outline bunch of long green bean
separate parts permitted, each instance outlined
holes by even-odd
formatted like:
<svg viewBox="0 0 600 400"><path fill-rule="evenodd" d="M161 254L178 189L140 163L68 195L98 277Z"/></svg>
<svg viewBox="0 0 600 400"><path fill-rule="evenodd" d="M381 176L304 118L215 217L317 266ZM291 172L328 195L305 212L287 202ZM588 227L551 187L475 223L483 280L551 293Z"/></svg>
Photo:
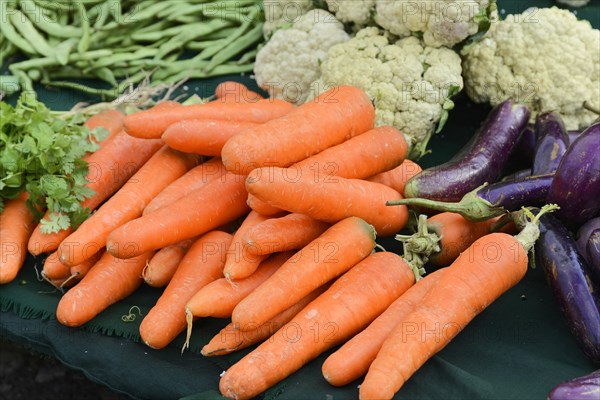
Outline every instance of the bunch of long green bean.
<svg viewBox="0 0 600 400"><path fill-rule="evenodd" d="M33 90L33 82L38 81L47 86L66 87L97 95L103 98L115 98L129 87L149 76L151 84L173 83L188 78L199 78L252 71L257 42L262 40L263 9L261 0L85 0L0 0L0 67L21 53L20 61L10 63L8 67L11 75L0 76L0 91L8 93L20 90ZM109 89L97 89L68 79L99 79L109 84Z"/></svg>

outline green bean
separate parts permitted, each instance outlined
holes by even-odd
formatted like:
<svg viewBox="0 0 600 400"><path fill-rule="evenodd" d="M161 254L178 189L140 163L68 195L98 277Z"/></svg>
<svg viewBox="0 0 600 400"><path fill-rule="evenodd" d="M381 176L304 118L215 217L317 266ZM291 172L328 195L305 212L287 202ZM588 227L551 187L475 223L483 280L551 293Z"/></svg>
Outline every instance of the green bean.
<svg viewBox="0 0 600 400"><path fill-rule="evenodd" d="M29 18L19 10L15 9L13 13L9 15L10 21L26 40L29 42L36 52L44 56L50 56L53 54L53 50L42 35L36 30Z"/></svg>
<svg viewBox="0 0 600 400"><path fill-rule="evenodd" d="M203 25L197 29L188 29L175 36L159 48L159 52L154 57L155 59L159 59L184 45L188 42L196 38L209 33L215 29L226 26L226 22L219 20L214 20L209 23Z"/></svg>
<svg viewBox="0 0 600 400"><path fill-rule="evenodd" d="M178 17L182 15L193 14L201 13L205 15L206 10L211 9L215 9L218 11L229 8L226 6L230 5L229 9L239 9L241 5L248 4L255 4L260 3L256 0L240 0L233 2L229 3L221 1L210 1L205 3L192 6L184 7L179 7L172 11L173 12L159 14L159 17L163 18L167 18L171 20Z"/></svg>
<svg viewBox="0 0 600 400"><path fill-rule="evenodd" d="M67 65L69 61L69 56L71 53L71 51L78 41L77 38L67 39L55 47L55 57L59 64L63 65Z"/></svg>
<svg viewBox="0 0 600 400"><path fill-rule="evenodd" d="M148 6L140 7L139 5L131 10L131 18L138 20L144 20L148 19L153 18L158 14L160 14L163 10L171 8L178 8L182 2L177 0L177 3L168 0L164 0L155 3ZM137 10L137 8L141 8L141 10Z"/></svg>
<svg viewBox="0 0 600 400"><path fill-rule="evenodd" d="M213 56L221 51L223 51L232 43L245 33L250 25L256 17L257 11L251 13L243 24L238 27L232 34L227 37L223 43L219 43L214 46L210 48L205 49L202 53L202 57L209 58Z"/></svg>
<svg viewBox="0 0 600 400"><path fill-rule="evenodd" d="M0 32L4 35L6 39L13 43L13 45L21 50L26 53L33 54L37 52L30 43L17 32L9 20L5 20L0 25ZM0 15L6 16L9 15L7 4L8 3L4 1L0 1Z"/></svg>
<svg viewBox="0 0 600 400"><path fill-rule="evenodd" d="M241 73L248 72L253 70L254 64L250 64L239 65L233 64L227 64L219 65L210 71L206 71L203 69L193 69L179 72L164 79L163 81L167 83L173 83L181 81L185 79L202 79L215 76Z"/></svg>
<svg viewBox="0 0 600 400"><path fill-rule="evenodd" d="M82 31L82 35L77 47L77 51L80 53L85 53L89 49L90 41L90 22L85 8L81 3L77 3L82 23L81 22Z"/></svg>
<svg viewBox="0 0 600 400"><path fill-rule="evenodd" d="M0 92L6 95L10 95L19 91L20 89L19 78L13 75L0 75Z"/></svg>
<svg viewBox="0 0 600 400"><path fill-rule="evenodd" d="M65 38L80 37L82 33L78 27L60 24L51 19L44 11L44 9L36 4L35 1L29 0L20 0L21 10L24 14L28 16L35 26L52 37L61 38Z"/></svg>
<svg viewBox="0 0 600 400"><path fill-rule="evenodd" d="M244 64L252 61L255 57L258 52L258 49L253 49L253 50L246 52L235 62L238 64Z"/></svg>
<svg viewBox="0 0 600 400"><path fill-rule="evenodd" d="M40 68L59 65L55 57L43 57L39 58L31 59L11 64L8 69L13 68L19 70L26 70L30 68ZM69 55L69 63L74 63L80 61L86 61L96 59L96 58L107 57L113 54L112 50L104 49L99 50L93 50L82 54L76 53Z"/></svg>
<svg viewBox="0 0 600 400"><path fill-rule="evenodd" d="M206 39L225 39L230 35L234 33L237 28L238 27L227 27L216 31L212 32L204 37Z"/></svg>
<svg viewBox="0 0 600 400"><path fill-rule="evenodd" d="M113 54L112 56L104 58L101 60L94 63L94 68L108 67L117 62L133 60L137 59L153 57L158 53L158 49L147 48L143 48L133 53L127 53Z"/></svg>
<svg viewBox="0 0 600 400"><path fill-rule="evenodd" d="M211 47L221 45L225 42L225 39L219 39L215 40L197 41L192 41L188 43L185 47L186 49L195 51L204 50Z"/></svg>
<svg viewBox="0 0 600 400"><path fill-rule="evenodd" d="M207 72L233 57L246 48L255 43L263 37L262 29L262 25L260 22L250 31L236 41L231 43L224 48L221 49L211 60L208 66L204 67Z"/></svg>
<svg viewBox="0 0 600 400"><path fill-rule="evenodd" d="M110 7L110 5L107 1L101 4L93 7L92 12L89 13L90 17L94 14L93 11L97 10L96 12L97 16L94 25L94 30L98 30L102 28L106 22L108 18Z"/></svg>
<svg viewBox="0 0 600 400"><path fill-rule="evenodd" d="M35 93L33 87L33 83L26 73L20 70L14 69L13 70L12 65L9 68L10 72L19 79L19 83L23 92L29 92L33 94Z"/></svg>
<svg viewBox="0 0 600 400"><path fill-rule="evenodd" d="M118 85L118 83L113 72L109 68L105 67L101 67L90 71L93 75L102 80L113 86L113 87Z"/></svg>

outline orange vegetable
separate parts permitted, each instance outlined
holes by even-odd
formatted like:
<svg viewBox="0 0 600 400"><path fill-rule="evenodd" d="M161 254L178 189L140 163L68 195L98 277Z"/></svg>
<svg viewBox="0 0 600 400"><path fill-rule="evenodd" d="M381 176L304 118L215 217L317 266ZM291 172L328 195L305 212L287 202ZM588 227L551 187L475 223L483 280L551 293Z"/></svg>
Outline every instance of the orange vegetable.
<svg viewBox="0 0 600 400"><path fill-rule="evenodd" d="M220 380L220 391L226 397L238 399L251 399L294 372L326 350L347 339L364 328L415 282L415 277L411 269L399 256L392 253L375 253L358 264L339 279L324 293L308 305L287 324L262 344L227 370Z"/></svg>
<svg viewBox="0 0 600 400"><path fill-rule="evenodd" d="M215 94L216 98L227 101L238 102L254 102L258 100L263 99L263 96L251 90L247 87L239 82L231 81L226 81L221 83L217 86L215 90Z"/></svg>
<svg viewBox="0 0 600 400"><path fill-rule="evenodd" d="M246 278L253 274L267 255L257 255L248 252L248 247L243 241L243 236L248 230L261 223L269 218L252 211L248 215L243 222L234 235L234 239L228 251L227 257L224 269L224 276L230 280L234 280Z"/></svg>
<svg viewBox="0 0 600 400"><path fill-rule="evenodd" d="M95 194L82 202L82 207L93 210L117 191L161 148L162 144L161 140L145 140L134 138L121 131L108 143L87 158L89 169L87 177L88 182L87 187L94 190ZM62 241L72 233L72 229L66 229L55 233L45 234L41 232L41 225L37 225L28 243L28 249L34 255L52 252L56 250ZM49 218L48 214L43 218Z"/></svg>
<svg viewBox="0 0 600 400"><path fill-rule="evenodd" d="M166 144L175 149L186 152L210 156L220 156L223 147L230 138L244 131L244 130L258 126L259 124L250 122L240 121L216 120L207 120L195 119L193 120L184 120L173 124L168 127L163 134L162 138Z"/></svg>
<svg viewBox="0 0 600 400"><path fill-rule="evenodd" d="M410 160L406 159L398 166L388 171L377 174L368 178L368 181L380 183L385 185L395 190L404 196L404 186L408 180L422 171L422 168L416 163Z"/></svg>
<svg viewBox="0 0 600 400"><path fill-rule="evenodd" d="M191 169L178 179L173 182L165 188L144 208L143 215L153 212L172 203L197 189L201 188L213 180L221 178L226 172L220 158L215 157Z"/></svg>
<svg viewBox="0 0 600 400"><path fill-rule="evenodd" d="M215 356L228 354L248 347L261 342L269 338L284 325L288 322L311 302L327 289L327 285L318 288L289 308L279 314L265 323L253 329L242 331L234 328L232 323L229 324L213 337L210 342L203 347L201 352L205 356Z"/></svg>
<svg viewBox="0 0 600 400"><path fill-rule="evenodd" d="M424 297L417 308L403 319L402 324L398 325L383 344L360 387L360 399L391 399L416 370L451 341L471 320L501 295L522 279L526 272L528 263L527 251L516 237L501 233L493 233L477 240L464 252L456 260L438 282Z"/></svg>
<svg viewBox="0 0 600 400"><path fill-rule="evenodd" d="M373 106L368 96L358 88L347 86L339 86L298 107L281 117L267 122L233 137L223 146L222 155L223 162L229 171L239 174L248 174L253 168L268 166L286 167L373 128L375 115Z"/></svg>
<svg viewBox="0 0 600 400"><path fill-rule="evenodd" d="M197 157L181 153L164 146L115 194L108 200L88 219L74 232L61 243L58 249L60 261L69 266L80 264L105 246L108 235L116 228L140 216L145 206L169 184L184 174L198 162ZM137 251L137 243L132 239L121 243L120 255L127 254L133 257L143 254L148 250Z"/></svg>
<svg viewBox="0 0 600 400"><path fill-rule="evenodd" d="M247 195L242 177L228 173L221 178L213 181L178 200L170 205L133 220L114 230L107 239L107 250L119 258L127 258L149 250L155 250L202 234L233 221L248 212L248 208L245 202ZM130 243L136 244L130 249L126 245Z"/></svg>
<svg viewBox="0 0 600 400"><path fill-rule="evenodd" d="M230 318L235 306L275 272L280 266L292 256L292 253L287 252L275 254L263 261L255 272L249 277L232 282L225 278L218 279L205 286L196 293L187 303L185 307L187 313L197 317Z"/></svg>
<svg viewBox="0 0 600 400"><path fill-rule="evenodd" d="M397 325L402 323L405 317L411 312L418 307L422 299L430 289L436 285L441 276L445 273L445 269L441 269L420 280L397 299L379 316L366 328L344 344L326 359L322 366L322 374L328 382L336 387L346 385L364 375L375 358L383 343Z"/></svg>
<svg viewBox="0 0 600 400"><path fill-rule="evenodd" d="M279 218L270 218L252 227L244 233L242 240L242 246L246 248L249 254L262 255L297 249L301 249L319 236L330 227L330 224L316 220L303 214L292 213Z"/></svg>
<svg viewBox="0 0 600 400"><path fill-rule="evenodd" d="M149 286L156 287L164 287L169 283L186 253L193 243L195 239L187 239L178 243L171 245L165 247L156 252L142 273L143 279Z"/></svg>
<svg viewBox="0 0 600 400"><path fill-rule="evenodd" d="M151 257L153 253L148 253L126 260L114 258L110 253L105 253L80 282L63 296L59 302L56 313L56 318L61 324L74 327L82 325L92 319L111 305L133 293L142 283L141 272L147 262Z"/></svg>
<svg viewBox="0 0 600 400"><path fill-rule="evenodd" d="M252 103L221 101L213 101L205 104L185 105L171 109L150 109L131 114L125 118L124 125L126 132L133 136L143 138L160 138L169 126L177 122L195 119L240 121L262 123L286 114L293 109L292 105L282 100L274 99L264 99Z"/></svg>
<svg viewBox="0 0 600 400"><path fill-rule="evenodd" d="M381 184L362 180L318 175L310 176L300 173L298 169L270 167L254 169L246 180L247 191L272 206L296 213L305 214L313 218L327 222L333 223L350 216L358 216L374 226L378 235L385 236L391 235L401 230L408 220L408 208L386 207L386 200L403 198L400 194L394 190Z"/></svg>
<svg viewBox="0 0 600 400"><path fill-rule="evenodd" d="M186 318L185 307L190 298L204 286L221 277L227 249L231 243L232 237L229 233L218 231L212 231L199 238L191 247L182 260L175 274L156 304L145 317L140 326L141 339L149 346L157 349L165 347L186 328Z"/></svg>
<svg viewBox="0 0 600 400"><path fill-rule="evenodd" d="M242 330L252 329L266 322L299 301L313 290L341 275L370 254L375 244L375 233L372 227L360 218L350 217L334 225L292 257L271 276L236 306L232 314L232 321L235 327Z"/></svg>
<svg viewBox="0 0 600 400"><path fill-rule="evenodd" d="M10 282L15 279L25 260L27 253L27 242L34 228L34 218L30 211L26 206L26 202L28 195L22 193L19 197L5 202L4 209L0 216L0 284L5 284Z"/></svg>

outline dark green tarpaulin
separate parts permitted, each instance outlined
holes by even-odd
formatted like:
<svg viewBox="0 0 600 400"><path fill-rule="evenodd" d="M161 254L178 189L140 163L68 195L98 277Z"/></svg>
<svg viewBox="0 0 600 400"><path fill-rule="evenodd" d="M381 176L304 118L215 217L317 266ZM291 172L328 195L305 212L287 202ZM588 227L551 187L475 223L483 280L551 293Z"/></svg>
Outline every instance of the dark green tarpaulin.
<svg viewBox="0 0 600 400"><path fill-rule="evenodd" d="M55 321L54 311L60 295L47 284L37 280L35 268L41 269L42 260L29 258L17 280L11 284L0 287L0 335L52 355L71 367L82 370L92 379L133 397L145 399L176 399L188 396L195 399L219 398L218 389L219 375L248 351L223 357L205 358L197 352L228 321L212 319L200 321L195 325L191 351L180 354L183 338L179 337L170 347L159 351L153 350L138 342L138 329L141 317L132 322L125 322L121 319L136 305L145 315L159 296L160 290L144 287L128 298L111 307L85 326L77 329L63 327ZM418 371L395 397L400 399L543 399L552 386L563 380L591 372L594 368L577 347L539 270L530 270L524 280L500 298L472 322L456 339ZM323 355L267 392L264 397L270 399L322 399L327 400L357 398L357 382L342 388L334 388L327 384L320 374L320 366L327 355ZM438 164L448 159L462 146L484 118L489 108L472 104L463 97L459 100L443 133L431 142L432 152L422 161L425 167ZM66 109L84 98L75 93L41 90L40 99L55 109ZM552 1L500 1L500 8L513 13L530 5L549 6ZM219 79L189 83L189 94L211 95ZM578 11L580 17L591 20L595 28L600 25L600 1L592 0L592 5ZM400 250L395 242L379 241L389 250ZM253 84L248 77L235 77L243 82Z"/></svg>

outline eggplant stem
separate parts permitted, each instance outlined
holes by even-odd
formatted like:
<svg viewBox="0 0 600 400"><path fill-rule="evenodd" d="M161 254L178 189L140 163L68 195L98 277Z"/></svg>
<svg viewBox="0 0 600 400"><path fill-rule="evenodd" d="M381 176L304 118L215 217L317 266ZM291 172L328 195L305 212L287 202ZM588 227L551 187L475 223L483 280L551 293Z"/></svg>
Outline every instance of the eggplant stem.
<svg viewBox="0 0 600 400"><path fill-rule="evenodd" d="M588 101L584 101L583 106L583 108L595 114L600 116L600 109L591 105Z"/></svg>
<svg viewBox="0 0 600 400"><path fill-rule="evenodd" d="M462 199L458 202L448 202L438 201L421 198L409 198L385 202L387 206L404 205L422 207L444 212L458 213L471 222L477 222L484 221L497 216L501 215L505 212L504 208L496 206L484 199L478 196L478 191L487 185L487 183L464 195Z"/></svg>
<svg viewBox="0 0 600 400"><path fill-rule="evenodd" d="M560 207L555 204L549 204L542 207L539 212L535 216L529 208L523 207L522 210L528 220L520 232L515 237L518 242L522 245L524 249L528 252L532 249L540 234L539 226L538 226L540 217L545 214L559 209Z"/></svg>

